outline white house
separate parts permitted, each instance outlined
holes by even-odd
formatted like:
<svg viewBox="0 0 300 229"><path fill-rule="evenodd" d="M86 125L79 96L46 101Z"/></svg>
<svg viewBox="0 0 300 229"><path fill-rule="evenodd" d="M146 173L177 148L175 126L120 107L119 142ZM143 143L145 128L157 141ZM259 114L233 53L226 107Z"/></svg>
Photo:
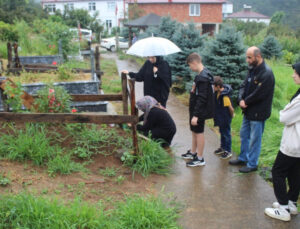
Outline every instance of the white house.
<svg viewBox="0 0 300 229"><path fill-rule="evenodd" d="M226 17L229 19L233 19L240 20L246 22L252 22L252 21L260 23L261 22L266 24L269 25L271 18L265 15L255 12L254 13L251 9L252 7L245 4L244 6L244 10L242 11L236 12Z"/></svg>
<svg viewBox="0 0 300 229"><path fill-rule="evenodd" d="M224 20L228 15L229 15L233 13L233 3L229 1L227 1L223 3L222 8L222 12Z"/></svg>
<svg viewBox="0 0 300 229"><path fill-rule="evenodd" d="M59 10L64 13L65 8L74 9L83 9L88 10L91 16L95 15L96 11L98 14L97 19L101 20L101 23L105 25L106 29L110 30L110 28L123 25L123 21L126 16L126 13L128 9L128 5L125 0L41 0L42 7L48 10L48 12L53 14L55 11Z"/></svg>

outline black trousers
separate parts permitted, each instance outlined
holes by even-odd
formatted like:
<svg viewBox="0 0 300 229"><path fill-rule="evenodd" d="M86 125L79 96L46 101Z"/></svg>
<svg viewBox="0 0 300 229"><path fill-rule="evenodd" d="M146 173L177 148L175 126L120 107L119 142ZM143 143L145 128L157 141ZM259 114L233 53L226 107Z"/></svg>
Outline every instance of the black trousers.
<svg viewBox="0 0 300 229"><path fill-rule="evenodd" d="M273 182L275 195L278 201L282 205L287 205L289 200L295 202L298 200L300 189L300 158L292 157L286 155L279 151L272 169ZM288 182L289 189L287 192L286 178Z"/></svg>

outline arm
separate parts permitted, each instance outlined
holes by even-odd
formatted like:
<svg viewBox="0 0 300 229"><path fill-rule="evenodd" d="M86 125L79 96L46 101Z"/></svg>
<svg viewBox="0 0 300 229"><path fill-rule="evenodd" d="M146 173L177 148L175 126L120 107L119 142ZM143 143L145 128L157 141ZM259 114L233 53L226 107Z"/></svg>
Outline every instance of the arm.
<svg viewBox="0 0 300 229"><path fill-rule="evenodd" d="M198 90L198 94L196 100L196 102L193 114L194 117L199 117L201 116L201 112L203 112L203 107L206 103L207 101L207 97L209 86L210 86L208 80L207 82L203 82L199 83L196 86Z"/></svg>
<svg viewBox="0 0 300 229"><path fill-rule="evenodd" d="M153 109L152 108L148 115L147 120L147 122L145 124L141 125L137 125L137 130L145 132L149 132L153 127L154 126L156 117L154 116L156 116L154 112L153 113Z"/></svg>
<svg viewBox="0 0 300 229"><path fill-rule="evenodd" d="M140 82L144 81L145 72L146 70L146 66L147 62L145 62L141 69L140 68L139 72L135 73L133 72L129 72L129 74L130 78L134 78L136 81Z"/></svg>
<svg viewBox="0 0 300 229"><path fill-rule="evenodd" d="M167 87L171 87L172 82L171 77L172 77L171 75L171 71L169 66L167 62L163 62L165 63L159 67L156 72L153 73L157 76L156 77L154 76L155 79L159 79L161 80L165 83Z"/></svg>
<svg viewBox="0 0 300 229"><path fill-rule="evenodd" d="M244 99L243 97L245 89L246 83L247 85L248 77L246 77L246 78L241 85L239 89L238 102L238 106L240 102L240 101Z"/></svg>
<svg viewBox="0 0 300 229"><path fill-rule="evenodd" d="M231 118L232 117L234 116L234 109L231 102L230 98L228 96L224 96L223 99L223 103L225 107L228 107Z"/></svg>
<svg viewBox="0 0 300 229"><path fill-rule="evenodd" d="M296 98L290 103L282 110L280 112L280 122L287 126L295 124L295 123L300 121L300 98L299 96Z"/></svg>
<svg viewBox="0 0 300 229"><path fill-rule="evenodd" d="M274 85L274 77L272 72L270 71L268 71L262 75L258 80L257 78L258 84L255 90L249 95L245 98L245 101L246 105L249 105L257 102L266 98L272 89Z"/></svg>

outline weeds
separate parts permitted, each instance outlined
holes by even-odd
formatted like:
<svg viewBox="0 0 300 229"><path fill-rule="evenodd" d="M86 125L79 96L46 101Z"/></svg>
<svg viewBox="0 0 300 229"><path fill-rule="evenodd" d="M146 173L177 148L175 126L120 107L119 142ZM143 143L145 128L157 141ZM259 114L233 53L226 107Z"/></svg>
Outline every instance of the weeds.
<svg viewBox="0 0 300 229"><path fill-rule="evenodd" d="M121 175L119 176L115 179L115 181L117 184L121 184L125 181L125 177Z"/></svg>
<svg viewBox="0 0 300 229"><path fill-rule="evenodd" d="M11 182L9 178L7 177L2 173L0 173L0 186L4 186L4 187L10 184Z"/></svg>
<svg viewBox="0 0 300 229"><path fill-rule="evenodd" d="M101 169L99 172L101 175L109 177L115 177L117 173L118 169L117 169L113 167L111 168L109 168Z"/></svg>

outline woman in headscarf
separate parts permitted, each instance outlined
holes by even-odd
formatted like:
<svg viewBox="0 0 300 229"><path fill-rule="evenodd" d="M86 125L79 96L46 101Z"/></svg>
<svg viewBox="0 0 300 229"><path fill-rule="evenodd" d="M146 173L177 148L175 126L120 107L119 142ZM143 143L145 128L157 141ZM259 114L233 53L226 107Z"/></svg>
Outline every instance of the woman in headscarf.
<svg viewBox="0 0 300 229"><path fill-rule="evenodd" d="M151 56L153 57L148 57L148 59L141 68L138 73L130 72L123 70L122 73L129 74L130 78L134 78L137 82L144 82L144 96L148 95L154 97L162 106L166 107L167 100L169 95L170 88L172 84L171 74L171 70L168 63L160 56Z"/></svg>
<svg viewBox="0 0 300 229"><path fill-rule="evenodd" d="M162 140L162 146L169 146L176 132L176 126L172 118L164 107L159 104L156 99L150 96L146 96L139 100L138 100L136 104L138 109L144 112L143 118L143 125L137 125L137 129L147 136L149 135L149 132L151 132L151 138L155 140Z"/></svg>

